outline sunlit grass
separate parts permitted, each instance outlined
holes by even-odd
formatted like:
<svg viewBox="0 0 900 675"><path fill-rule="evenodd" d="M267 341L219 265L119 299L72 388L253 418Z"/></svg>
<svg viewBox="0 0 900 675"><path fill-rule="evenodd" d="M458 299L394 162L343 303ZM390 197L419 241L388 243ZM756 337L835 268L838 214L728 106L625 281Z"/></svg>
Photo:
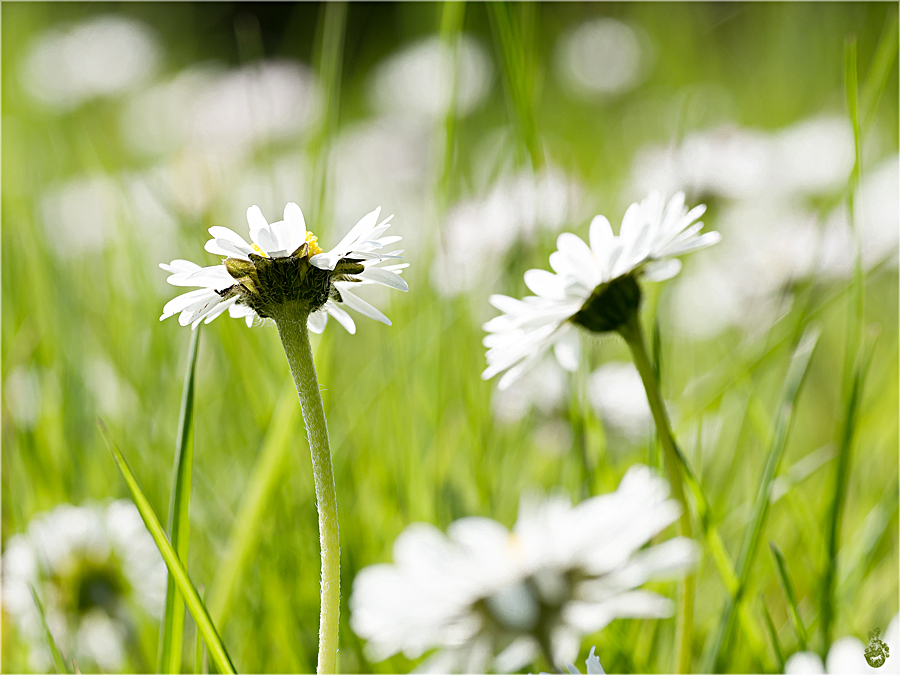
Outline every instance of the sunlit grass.
<svg viewBox="0 0 900 675"><path fill-rule="evenodd" d="M173 323L156 321L171 291L156 263L198 251L211 224L226 224L230 187L222 187L199 213L185 208L161 187L176 226L156 241L140 209L121 210L105 246L82 256L59 257L45 223L41 202L50 186L83 174L107 176L124 196L127 175L149 169L155 160L134 155L119 128L120 101L99 99L60 115L37 106L21 89L18 65L32 37L60 22L118 12L149 22L166 48L166 73L212 58L235 66L260 54L301 60L321 71L330 113L312 135L274 141L240 159L247 167L267 167L271 154L295 156L314 169L297 194L322 221L324 239L342 231L327 195L341 176L330 172L325 153L344 127L367 117L368 75L380 59L421 35L441 33L449 44L459 30L480 39L493 56L494 78L487 104L465 118L449 113L431 125L440 155L429 178L443 210L462 197L483 193L504 166L554 164L579 177L585 186L584 205L564 228L584 236L594 211L620 216L634 155L646 144L675 142L685 134L730 120L751 128L776 129L824 111L845 115L844 40L852 32L858 45L861 176L870 168L867 151L879 159L897 152L896 9L887 5L725 4L530 5L364 5L283 7L258 14L259 29L219 5L53 6L30 3L3 6L2 374L4 379L2 524L4 541L54 505L129 495L95 424L99 414L122 447L155 515L168 513L190 334ZM732 328L711 339L689 339L672 328L669 288L648 299L647 312L660 323L657 347L665 400L677 407L676 432L692 472L687 484L705 554L697 575L693 667L723 628L729 597L741 590L729 647L711 651L726 672L780 671L785 659L803 647L801 625L813 650L822 651L823 630L835 638L885 627L897 610L898 281L896 267L887 263L851 279L797 281L793 306L779 322L756 335ZM406 672L414 665L401 657L371 663L349 625L346 600L359 569L389 559L394 538L413 520L445 526L461 517L481 514L511 525L525 491L564 489L575 497L613 489L629 466L660 455L612 440L577 392L566 420L584 425L565 455L549 455L534 433L544 420L535 410L517 424L497 423L491 411L493 385L479 379L484 363L481 323L491 316L488 293L523 294L522 271L545 266L555 235L545 232L496 258L492 283L451 300L432 288L438 217L421 221L405 217L406 203L383 203L399 234L422 233L406 273L410 294L382 299L393 326L359 322L355 337L332 325L313 346L330 430L341 516L343 597L339 667L344 672ZM205 586L209 613L237 669L249 672L309 672L315 668L318 615L318 543L313 485L303 426L276 330L221 318L205 328L195 374L190 547L184 566L195 586ZM601 14L638 24L654 46L655 62L645 83L622 97L586 102L569 97L553 74L553 42L568 25ZM675 618L655 622L619 620L590 639L608 672L667 671L674 660ZM813 320L822 330L785 433L781 393L796 341ZM18 369L34 373L40 388L40 410L33 425L20 424L11 413L7 378ZM769 498L771 483L824 446L835 452L776 501ZM145 615L135 625L140 654L129 669L151 671L156 667L159 624ZM880 328L863 388L861 358L847 347L849 322ZM3 614L3 671L30 670L17 627ZM608 339L589 343L586 368L628 356L625 344ZM103 397L95 372L98 361L114 372L118 398ZM189 619L181 667L192 668L197 652ZM717 422L722 429L712 449L691 440ZM696 194L710 205L707 222L714 227L723 199ZM762 549L776 541L790 577ZM826 619L822 601L833 597L833 615ZM854 399L845 383L860 378ZM476 248L478 239L449 244ZM794 604L783 590L789 577ZM660 589L675 598L675 583Z"/></svg>

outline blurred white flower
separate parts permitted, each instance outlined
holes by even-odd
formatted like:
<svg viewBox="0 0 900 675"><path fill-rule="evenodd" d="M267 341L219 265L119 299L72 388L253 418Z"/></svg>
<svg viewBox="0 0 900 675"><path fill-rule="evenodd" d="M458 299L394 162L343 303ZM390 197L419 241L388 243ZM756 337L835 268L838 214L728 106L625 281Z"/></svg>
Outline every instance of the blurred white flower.
<svg viewBox="0 0 900 675"><path fill-rule="evenodd" d="M807 119L776 133L731 126L725 126L688 134L678 146L651 146L638 153L632 172L633 191L639 195L649 189L684 190L693 194L719 196L732 199L752 198L765 195L767 199L789 197L793 195L818 195L834 193L845 186L853 163L853 136L849 124L844 117L823 116Z"/></svg>
<svg viewBox="0 0 900 675"><path fill-rule="evenodd" d="M861 233L863 266L866 270L891 257L896 261L898 245L898 224L900 216L900 155L893 155L862 175L855 202L855 224ZM851 231L846 204L842 204L832 213L826 222L820 272L829 278L845 278L852 274L855 265L856 247L855 238Z"/></svg>
<svg viewBox="0 0 900 675"><path fill-rule="evenodd" d="M221 159L242 154L253 146L272 140L281 140L297 136L315 121L320 112L321 95L316 77L309 68L297 62L272 60L245 65L238 69L225 70L214 64L206 64L183 71L169 81L151 88L133 99L123 114L121 122L126 141L140 154L167 154L184 147L192 148L208 156Z"/></svg>
<svg viewBox="0 0 900 675"><path fill-rule="evenodd" d="M614 235L608 220L603 216L595 216L590 227L590 246L573 233L562 233L557 240L558 250L550 255L550 264L555 273L536 269L525 272L525 283L535 295L520 300L501 295L492 295L489 302L503 313L484 324L488 366L481 376L486 380L506 370L497 387L504 389L535 364L552 346L561 366L574 371L580 359L580 344L574 321L578 321L594 331L614 330L616 326L603 327L585 324L579 317L589 311L592 317L596 315L598 301L604 304L606 292L616 284L634 283L634 277L641 276L651 281L661 281L676 275L681 269L680 256L717 243L721 238L717 232L700 233L704 223L695 221L705 212L705 205L688 211L684 204L684 193L677 194L664 206L661 195L654 193L626 211L618 237Z"/></svg>
<svg viewBox="0 0 900 675"><path fill-rule="evenodd" d="M725 235L725 240L715 257L706 257L672 289L670 317L678 331L694 338L709 338L729 327L735 326L752 331L765 331L790 305L790 296L784 296L790 285L805 278L815 270L821 239L816 215L798 203L774 198L766 201L744 200L724 204L716 225Z"/></svg>
<svg viewBox="0 0 900 675"><path fill-rule="evenodd" d="M51 187L41 198L41 217L48 244L60 258L74 258L102 250L114 234L121 212L121 192L109 177L99 176L81 177Z"/></svg>
<svg viewBox="0 0 900 675"><path fill-rule="evenodd" d="M451 103L453 92L453 57L451 49L435 36L426 38L389 57L376 66L370 89L370 101L379 114L430 121L444 116ZM456 114L463 117L475 110L488 96L492 79L492 66L487 51L471 37L461 34L458 45L458 69L456 87Z"/></svg>
<svg viewBox="0 0 900 675"><path fill-rule="evenodd" d="M399 652L413 659L432 649L438 650L421 666L426 671L512 672L536 660L542 640L549 648L555 666L577 656L582 636L600 630L617 618L633 617L656 618L670 616L674 603L658 594L635 589L652 579L677 577L694 564L698 555L694 541L680 537L648 548L642 547L679 517L680 505L668 498L668 484L644 466L631 467L616 491L572 506L567 497L555 496L539 502L523 500L513 531L488 518L465 518L450 525L447 536L428 523L411 524L394 543L394 563L366 567L355 578L350 604L352 629L367 642L369 657L379 661Z"/></svg>
<svg viewBox="0 0 900 675"><path fill-rule="evenodd" d="M121 499L105 507L95 504L76 506L65 504L33 518L24 533L14 535L7 540L3 557L3 605L28 644L31 666L37 669L48 669L51 665L38 613L29 586L34 587L44 607L51 631L67 657L74 658L83 672L95 667L105 671L122 668L127 650L126 637L136 629L134 610L140 608L158 619L162 614L166 588L166 567L132 502Z"/></svg>
<svg viewBox="0 0 900 675"><path fill-rule="evenodd" d="M244 318L249 327L261 310L258 300L264 304L288 292L301 290L313 292L316 296L309 308L308 328L317 334L323 331L330 315L349 332L355 334L355 323L342 305L389 325L390 321L384 314L352 292L349 288L371 284L379 284L405 291L409 289L399 275L406 264L377 267L382 261L399 258L400 251L382 254L375 251L400 240L400 236L383 236L390 226L391 216L379 222L380 207L364 216L332 250L323 252L313 234L307 230L303 213L297 204L290 202L285 206L283 220L269 223L258 206L249 207L247 215L252 245L231 229L221 226L209 227L211 238L205 245L206 251L226 257L219 265L202 267L190 261L178 259L159 267L170 273L167 282L175 286L195 286L200 288L183 294L166 303L160 321L179 313L179 324L196 328L202 320L208 323L226 311L234 318ZM275 267L286 263L293 266L289 273L279 273ZM321 269L325 274L310 273L309 268ZM303 265L303 274L298 273L296 265Z"/></svg>
<svg viewBox="0 0 900 675"><path fill-rule="evenodd" d="M543 415L549 415L566 405L568 393L566 373L553 358L544 360L505 390L496 391L491 402L492 412L497 420L509 423L518 422L534 408Z"/></svg>
<svg viewBox="0 0 900 675"><path fill-rule="evenodd" d="M824 664L819 656L812 652L798 652L791 656L785 664L785 672L789 675L819 674L838 675L852 675L866 673L900 673L900 662L897 658L900 653L900 615L893 618L881 640L887 644L890 655L882 667L874 668L868 665L865 656L866 645L856 637L845 637L835 641L831 646Z"/></svg>
<svg viewBox="0 0 900 675"><path fill-rule="evenodd" d="M577 94L588 98L625 92L639 84L647 70L647 56L637 33L628 25L613 18L601 18L580 24L562 36L557 43L555 57L555 66L561 81Z"/></svg>
<svg viewBox="0 0 900 675"><path fill-rule="evenodd" d="M55 29L41 34L29 48L22 62L19 79L26 91L37 100L51 107L63 110L72 108L92 98L118 94L142 84L154 74L160 59L159 48L154 36L145 24L118 16L101 16L65 29Z"/></svg>
<svg viewBox="0 0 900 675"><path fill-rule="evenodd" d="M3 400L17 426L22 430L31 430L35 428L40 417L42 405L41 382L36 368L17 365L9 373L5 379L3 389Z"/></svg>
<svg viewBox="0 0 900 675"><path fill-rule="evenodd" d="M622 437L631 443L639 443L647 441L653 423L648 401L639 373L633 363L612 361L605 364L592 373L587 384L587 390L589 401L607 429Z"/></svg>
<svg viewBox="0 0 900 675"><path fill-rule="evenodd" d="M404 204L404 219L408 222L426 223L432 218L433 200L429 175L429 134L427 129L406 123L392 116L379 118L351 124L340 130L331 151L332 175L340 179L332 181L329 197L334 222L346 222L371 204L385 201ZM407 230L404 240L406 250L416 252L427 237L429 228L423 225Z"/></svg>
<svg viewBox="0 0 900 675"><path fill-rule="evenodd" d="M461 201L450 209L441 237L445 244L440 246L432 274L432 284L441 295L452 296L483 286L487 272L497 270L496 261L519 240L530 241L540 230L556 232L572 217L581 197L581 186L566 176L561 170L551 167L536 175L531 172L522 172L501 178L484 197ZM478 247L460 247L456 241L479 241Z"/></svg>

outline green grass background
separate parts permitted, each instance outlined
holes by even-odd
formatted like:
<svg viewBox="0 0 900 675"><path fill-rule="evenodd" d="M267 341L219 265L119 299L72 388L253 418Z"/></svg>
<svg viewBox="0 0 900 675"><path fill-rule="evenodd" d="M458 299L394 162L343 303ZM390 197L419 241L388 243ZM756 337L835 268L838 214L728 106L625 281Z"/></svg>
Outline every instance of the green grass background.
<svg viewBox="0 0 900 675"><path fill-rule="evenodd" d="M48 184L87 173L118 178L145 165L126 148L116 124L120 101L97 100L64 115L46 112L23 94L15 68L31 38L47 28L106 12L135 18L153 27L165 48L164 73L212 58L236 66L250 58L235 39L235 20L251 15L258 19L257 43L265 56L316 62L315 37L323 8L317 5L5 3L2 8L2 378L20 366L37 369L42 393L41 419L31 431L18 428L4 405L2 432L2 528L4 540L54 504L126 496L126 488L96 428L99 405L86 380L92 359L106 359L135 402L127 414L105 419L162 520L167 512L180 396L190 334L173 320L157 322L162 306L175 292L134 234L140 223L123 218L105 251L86 257L60 260L47 243L38 204ZM512 19L533 11L532 58L515 62L535 98L531 111L516 110L505 98L501 53L484 4L466 5L463 29L489 47L496 71L488 104L454 125L455 160L439 186L448 202L481 188L475 148L496 129L509 127L518 114L530 115L547 156L583 181L596 210L618 222L617 200L637 149L721 121L719 109L680 105L679 94L692 86L711 83L729 92L735 123L774 130L822 111L844 112L843 52L846 37L856 35L863 83L884 26L897 12L891 3L556 4L512 6ZM488 291L524 295L523 270L546 265L554 237L546 235L499 261L504 273L500 285L448 301L429 285L432 245L408 260L409 294L392 293L383 306L394 327L359 318L355 337L332 324L314 346L331 434L341 518L343 603L359 568L390 559L392 542L409 522L424 520L442 527L461 516L487 515L511 526L522 491L562 487L580 499L584 478L576 444L583 443L595 470L590 492L612 490L628 466L653 456L648 447L612 452L597 421L589 417L568 455L551 456L537 448L534 416L516 425L496 424L489 411L493 384L480 381L484 360L480 323L489 316ZM318 614L318 541L309 454L295 396L275 328L251 328L225 317L202 329L197 375L190 573L195 583L210 587L228 559L228 539L264 445L287 448L253 531L247 566L238 581L223 637L238 668L251 673L314 670ZM725 420L717 448L701 457L687 447L732 560L737 556L763 468L795 326L810 319L796 301L790 315L753 342L734 329L706 342L678 338L660 310L665 396L682 410L682 438L699 415L717 411ZM865 323L880 327L854 445L841 544L853 573L839 576L835 637L883 628L898 610L898 271L881 266L866 275ZM624 96L594 105L570 98L555 82L549 65L556 38L568 27L595 16L611 16L639 24L652 39L658 59L646 82ZM849 294L841 282L812 281L795 290L817 307L823 332L795 413L781 471L838 437ZM348 6L336 131L369 115L364 94L373 65L411 40L440 31L442 4L352 4ZM818 594L825 567L825 525L833 494L833 459L772 506L761 542L776 541L784 553L807 628L817 646ZM595 643L607 672L666 671L671 667L675 618L657 622L619 621L584 642L584 652ZM761 628L760 598L769 610L786 655L798 649L772 558L763 544L752 565L748 609ZM727 593L706 556L698 574L694 664L718 621ZM219 223L243 232L244 222L222 222L220 203L196 217L179 215L177 238L167 257L213 262L202 250L207 227ZM406 672L412 665L400 657L370 664L348 623L344 604L339 664L342 671ZM776 669L774 653L764 632L755 648L739 632L723 663L731 673ZM883 155L897 152L897 71L895 62L875 117ZM3 616L3 671L18 672L28 668L14 625ZM155 668L157 625L146 616L141 621L141 656L129 664L137 671ZM409 223L402 203L389 204L398 235L420 228L433 243L438 219ZM270 152L308 154L313 143L305 138L260 150L247 161L264 168ZM587 354L592 365L627 356L620 341L593 342ZM326 245L352 223L308 223ZM508 153L523 162L529 139L514 134ZM669 290L664 286L645 309L664 308ZM585 236L587 222L572 222L565 228ZM715 200L709 200L708 225L716 225ZM309 186L296 186L305 212ZM704 387L687 387L706 374Z"/></svg>

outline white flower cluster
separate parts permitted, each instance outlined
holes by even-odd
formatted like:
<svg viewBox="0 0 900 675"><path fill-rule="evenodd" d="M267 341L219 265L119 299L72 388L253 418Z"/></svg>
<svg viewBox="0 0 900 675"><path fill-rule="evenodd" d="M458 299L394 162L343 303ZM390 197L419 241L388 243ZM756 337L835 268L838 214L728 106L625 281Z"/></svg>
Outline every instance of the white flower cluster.
<svg viewBox="0 0 900 675"><path fill-rule="evenodd" d="M166 593L166 567L133 502L121 499L106 506L95 504L79 506L64 504L33 518L25 532L8 538L2 560L3 580L3 606L30 647L29 659L34 669L45 670L51 666L39 614L29 588L34 588L43 605L51 632L66 656L75 660L83 672L87 669L118 670L124 666L128 648L128 635L134 631L134 611L139 608L155 617L161 617Z"/></svg>
<svg viewBox="0 0 900 675"><path fill-rule="evenodd" d="M370 656L379 661L399 652L412 659L437 648L422 668L434 672L485 672L488 667L504 673L532 663L542 649L551 651L554 664L572 660L577 654L582 636L601 629L618 617L668 617L672 611L672 601L638 587L651 580L678 576L693 565L698 554L693 540L678 537L644 549L645 545L677 519L681 510L677 502L668 499L668 484L645 466L631 467L615 492L589 499L575 506L560 495L538 502L524 501L513 531L488 518L464 518L451 524L446 535L430 524L419 523L409 526L394 543L394 563L366 567L356 577L350 602L353 631L367 640Z"/></svg>

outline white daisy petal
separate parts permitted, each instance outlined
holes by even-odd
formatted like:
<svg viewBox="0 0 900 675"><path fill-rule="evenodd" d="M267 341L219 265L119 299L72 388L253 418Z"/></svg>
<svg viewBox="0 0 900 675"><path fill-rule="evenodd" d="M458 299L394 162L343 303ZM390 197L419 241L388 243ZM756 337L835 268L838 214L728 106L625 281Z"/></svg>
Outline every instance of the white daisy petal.
<svg viewBox="0 0 900 675"><path fill-rule="evenodd" d="M338 323L345 328L349 334L353 335L356 331L355 323L351 316L334 302L330 300L326 303L325 308L329 315L335 318Z"/></svg>
<svg viewBox="0 0 900 675"><path fill-rule="evenodd" d="M250 228L251 238L257 230L268 228L268 222L262 213L261 209L258 206L254 205L247 209L247 220Z"/></svg>
<svg viewBox="0 0 900 675"><path fill-rule="evenodd" d="M305 219L300 206L293 202L289 202L285 207L283 217L283 222L286 223L290 231L290 244L288 247L292 252L304 242L307 234Z"/></svg>
<svg viewBox="0 0 900 675"><path fill-rule="evenodd" d="M391 271L377 267L369 266L361 273L357 275L360 278L373 281L380 284L403 291L408 291L408 285L399 275Z"/></svg>
<svg viewBox="0 0 900 675"><path fill-rule="evenodd" d="M342 284L340 288L341 300L348 307L364 315L390 326L391 322L384 314L374 307L354 294Z"/></svg>
<svg viewBox="0 0 900 675"><path fill-rule="evenodd" d="M308 328L314 333L320 334L325 330L327 322L328 315L324 308L310 314L307 321Z"/></svg>

